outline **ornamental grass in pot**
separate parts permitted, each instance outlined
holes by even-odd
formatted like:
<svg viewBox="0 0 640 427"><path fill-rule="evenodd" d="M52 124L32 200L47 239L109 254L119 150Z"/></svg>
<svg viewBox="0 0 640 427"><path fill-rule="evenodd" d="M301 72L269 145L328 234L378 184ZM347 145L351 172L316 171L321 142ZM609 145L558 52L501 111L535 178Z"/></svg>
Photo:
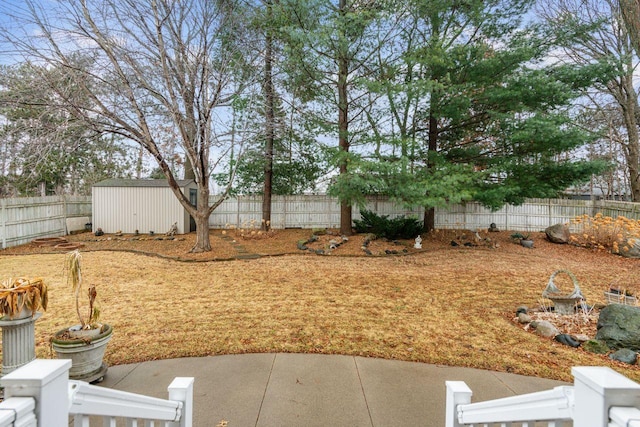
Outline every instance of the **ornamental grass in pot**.
<svg viewBox="0 0 640 427"><path fill-rule="evenodd" d="M29 279L25 278L10 279L0 282L0 321L17 320L35 316L36 312L41 309L46 312L48 302L48 290L47 286L42 278Z"/></svg>
<svg viewBox="0 0 640 427"><path fill-rule="evenodd" d="M68 283L73 293L75 301L75 310L80 323L56 332L50 342L58 358L73 360L69 376L73 379L80 379L91 382L102 379L108 367L103 361L106 346L112 336L113 329L110 325L99 322L100 311L96 303L97 292L95 285L89 285L86 290L88 301L86 308L81 304L80 299L83 290L81 261L82 257L79 251L75 250L67 254L65 261L65 270Z"/></svg>

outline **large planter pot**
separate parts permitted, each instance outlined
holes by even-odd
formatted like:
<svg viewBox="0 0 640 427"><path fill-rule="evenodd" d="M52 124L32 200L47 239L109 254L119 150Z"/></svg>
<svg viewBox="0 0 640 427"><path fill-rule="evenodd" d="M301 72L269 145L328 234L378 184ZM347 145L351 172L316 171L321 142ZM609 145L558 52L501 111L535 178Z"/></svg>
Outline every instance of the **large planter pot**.
<svg viewBox="0 0 640 427"><path fill-rule="evenodd" d="M92 382L99 380L103 377L107 369L107 365L103 362L103 358L107 344L111 339L113 330L110 325L104 324L98 334L94 336L69 338L69 329L64 329L56 333L51 341L52 347L59 359L71 359L72 365L68 376L72 379L82 380Z"/></svg>

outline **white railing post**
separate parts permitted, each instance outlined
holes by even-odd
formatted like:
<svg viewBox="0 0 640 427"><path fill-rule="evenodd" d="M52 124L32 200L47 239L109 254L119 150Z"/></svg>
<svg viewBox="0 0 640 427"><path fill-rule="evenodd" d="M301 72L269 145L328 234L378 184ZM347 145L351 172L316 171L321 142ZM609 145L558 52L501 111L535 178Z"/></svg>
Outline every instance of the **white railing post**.
<svg viewBox="0 0 640 427"><path fill-rule="evenodd" d="M38 427L67 427L69 410L68 391L68 373L71 366L71 360L51 360L37 359L0 378L0 383L5 389L5 399L16 397L33 397L36 402L36 414L38 421Z"/></svg>
<svg viewBox="0 0 640 427"><path fill-rule="evenodd" d="M176 377L168 387L169 396L169 400L182 402L182 410L180 421L170 424L174 427L192 427L193 419L193 391L194 377Z"/></svg>
<svg viewBox="0 0 640 427"><path fill-rule="evenodd" d="M445 427L459 427L461 426L458 421L458 411L457 409L458 405L471 403L472 391L463 381L445 381L446 391L446 418Z"/></svg>
<svg viewBox="0 0 640 427"><path fill-rule="evenodd" d="M609 409L613 406L639 407L640 403L640 385L607 367L573 367L572 372L574 379L575 405L574 410L574 427L607 426L609 422Z"/></svg>

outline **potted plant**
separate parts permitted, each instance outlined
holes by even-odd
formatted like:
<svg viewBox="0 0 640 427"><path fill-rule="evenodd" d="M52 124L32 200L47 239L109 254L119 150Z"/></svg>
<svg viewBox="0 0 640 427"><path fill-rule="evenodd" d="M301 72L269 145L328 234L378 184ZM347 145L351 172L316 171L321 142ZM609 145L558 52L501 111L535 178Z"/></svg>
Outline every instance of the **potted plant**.
<svg viewBox="0 0 640 427"><path fill-rule="evenodd" d="M103 358L107 344L111 338L113 330L111 326L107 324L99 323L100 312L96 304L97 291L93 284L87 287L88 306L83 313L83 308L80 303L80 296L82 287L81 253L76 250L68 253L65 264L66 275L75 299L75 310L79 320L79 324L63 329L55 333L51 340L51 344L58 358L72 359L72 366L69 373L70 378L83 380L91 382L102 379L107 369L107 365L103 362Z"/></svg>
<svg viewBox="0 0 640 427"><path fill-rule="evenodd" d="M3 320L15 320L33 317L38 310L46 311L48 302L48 295L47 286L42 278L29 279L23 278L5 280L0 285L0 318Z"/></svg>

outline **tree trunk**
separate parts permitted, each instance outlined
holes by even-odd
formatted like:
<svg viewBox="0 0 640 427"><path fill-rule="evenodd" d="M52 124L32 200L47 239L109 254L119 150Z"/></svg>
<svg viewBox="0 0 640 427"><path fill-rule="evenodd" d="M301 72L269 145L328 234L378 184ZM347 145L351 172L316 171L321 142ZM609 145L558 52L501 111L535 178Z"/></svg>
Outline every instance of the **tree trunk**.
<svg viewBox="0 0 640 427"><path fill-rule="evenodd" d="M619 0L619 3L625 25L637 54L640 55L640 0Z"/></svg>
<svg viewBox="0 0 640 427"><path fill-rule="evenodd" d="M620 105L622 110L623 119L627 133L626 143L622 144L623 151L625 158L632 201L635 202L640 202L640 138L638 118L638 112L640 108L637 95L634 88L632 75L627 75L621 81L622 87L612 93Z"/></svg>
<svg viewBox="0 0 640 427"><path fill-rule="evenodd" d="M209 191L207 186L198 187L198 193L197 210L193 216L196 224L196 241L194 246L190 251L194 253L206 252L211 250L209 231L209 221L210 213L208 200L209 196Z"/></svg>
<svg viewBox="0 0 640 427"><path fill-rule="evenodd" d="M271 0L267 0L266 4L267 10L267 26L265 41L265 67L264 84L263 88L264 92L266 106L265 111L265 123L266 129L265 152L264 177L264 183L262 209L262 229L267 232L271 226L272 183L273 177L273 168L275 115L274 110L274 91L272 75L272 65L273 57L272 53L273 39L270 25L272 20L272 4Z"/></svg>
<svg viewBox="0 0 640 427"><path fill-rule="evenodd" d="M631 195L633 202L640 202L640 137L637 124L634 116L633 111L624 111L625 122L630 123L627 127L627 139L628 141L624 148L628 172Z"/></svg>
<svg viewBox="0 0 640 427"><path fill-rule="evenodd" d="M339 115L338 120L339 142L339 149L344 154L340 160L339 171L340 175L344 177L348 174L347 164L348 164L347 154L350 148L348 129L348 77L349 65L348 52L345 50L341 51L338 60L338 103ZM342 199L340 209L340 230L341 234L348 236L352 234L352 211L350 202ZM341 14L346 14L346 0L340 0L339 5L339 10Z"/></svg>
<svg viewBox="0 0 640 427"><path fill-rule="evenodd" d="M434 166L432 153L436 153L438 148L438 122L435 116L432 107L429 114L428 149L427 167L430 171ZM429 232L435 230L435 207L426 206L425 210L423 228L425 232ZM434 102L432 98L432 103Z"/></svg>
<svg viewBox="0 0 640 427"><path fill-rule="evenodd" d="M142 178L143 165L144 147L140 145L136 162L136 176L137 180Z"/></svg>

